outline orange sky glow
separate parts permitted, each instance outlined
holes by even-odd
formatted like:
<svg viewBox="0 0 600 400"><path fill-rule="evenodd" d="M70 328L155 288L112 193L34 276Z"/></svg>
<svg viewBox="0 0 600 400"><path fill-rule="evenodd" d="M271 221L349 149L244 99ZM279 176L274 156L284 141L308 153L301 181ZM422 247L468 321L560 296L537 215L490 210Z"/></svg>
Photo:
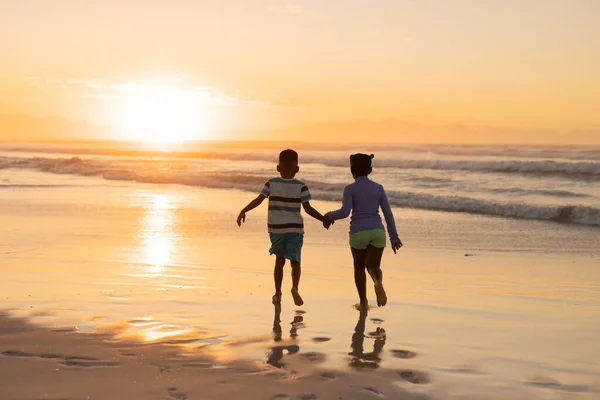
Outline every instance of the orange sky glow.
<svg viewBox="0 0 600 400"><path fill-rule="evenodd" d="M600 2L592 0L453 0L374 0L196 0L24 0L0 2L0 140L77 138L82 139L118 139L154 143L225 139L250 140L296 139L310 141L457 142L600 143L600 23Z"/></svg>

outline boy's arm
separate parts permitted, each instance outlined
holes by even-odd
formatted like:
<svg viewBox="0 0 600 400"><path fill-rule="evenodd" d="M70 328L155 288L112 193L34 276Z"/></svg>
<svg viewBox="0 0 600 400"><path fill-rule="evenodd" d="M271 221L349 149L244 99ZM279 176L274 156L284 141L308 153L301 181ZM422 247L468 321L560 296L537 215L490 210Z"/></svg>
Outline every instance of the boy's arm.
<svg viewBox="0 0 600 400"><path fill-rule="evenodd" d="M328 220L324 216L311 206L309 201L306 201L302 203L305 212L312 217L324 223L328 222Z"/></svg>
<svg viewBox="0 0 600 400"><path fill-rule="evenodd" d="M382 193L380 203L381 208L384 215L390 239L394 253L402 247L403 245L398 235L394 218L393 213L390 206L388 201L387 196L383 187L381 187Z"/></svg>
<svg viewBox="0 0 600 400"><path fill-rule="evenodd" d="M264 200L267 197L262 193L261 193L253 200L240 212L238 216L237 221L238 226L241 226L242 223L245 222L246 215L245 214L259 206Z"/></svg>
<svg viewBox="0 0 600 400"><path fill-rule="evenodd" d="M327 219L320 213L310 205L310 201L312 197L309 190L307 186L303 186L301 190L301 202L304 210L307 214L316 219L322 222L328 228L330 224L328 219Z"/></svg>

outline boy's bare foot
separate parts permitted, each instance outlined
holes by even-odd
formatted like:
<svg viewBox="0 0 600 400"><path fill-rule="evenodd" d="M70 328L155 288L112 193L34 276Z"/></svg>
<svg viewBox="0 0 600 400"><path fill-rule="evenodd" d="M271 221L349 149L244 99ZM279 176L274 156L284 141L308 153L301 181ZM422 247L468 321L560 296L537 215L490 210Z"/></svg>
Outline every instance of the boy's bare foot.
<svg viewBox="0 0 600 400"><path fill-rule="evenodd" d="M272 303L275 304L280 304L281 302L281 297L282 297L281 293L276 293L272 298Z"/></svg>
<svg viewBox="0 0 600 400"><path fill-rule="evenodd" d="M354 306L356 310L363 311L368 311L370 308L368 304L368 302L362 302L358 304L357 304Z"/></svg>
<svg viewBox="0 0 600 400"><path fill-rule="evenodd" d="M291 293L293 297L294 302L296 306L301 306L305 303L304 302L302 298L299 293L297 288L292 288Z"/></svg>
<svg viewBox="0 0 600 400"><path fill-rule="evenodd" d="M375 286L375 290L377 298L377 302L378 306L382 307L386 305L387 303L387 296L384 288L382 282L376 282L374 288Z"/></svg>

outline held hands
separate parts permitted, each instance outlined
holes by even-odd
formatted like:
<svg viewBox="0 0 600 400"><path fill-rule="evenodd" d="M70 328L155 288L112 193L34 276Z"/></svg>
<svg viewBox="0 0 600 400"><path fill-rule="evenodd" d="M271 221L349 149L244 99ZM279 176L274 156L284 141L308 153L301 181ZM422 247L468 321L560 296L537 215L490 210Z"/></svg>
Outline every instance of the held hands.
<svg viewBox="0 0 600 400"><path fill-rule="evenodd" d="M237 219L237 223L240 228L243 222L244 224L246 217L246 213L242 211L238 216Z"/></svg>
<svg viewBox="0 0 600 400"><path fill-rule="evenodd" d="M330 226L334 224L334 221L330 220L326 218L325 218L323 222L323 227L328 230L330 227Z"/></svg>
<svg viewBox="0 0 600 400"><path fill-rule="evenodd" d="M403 244L399 238L397 242L392 241L391 244L392 248L394 252L395 255L399 249L403 247Z"/></svg>

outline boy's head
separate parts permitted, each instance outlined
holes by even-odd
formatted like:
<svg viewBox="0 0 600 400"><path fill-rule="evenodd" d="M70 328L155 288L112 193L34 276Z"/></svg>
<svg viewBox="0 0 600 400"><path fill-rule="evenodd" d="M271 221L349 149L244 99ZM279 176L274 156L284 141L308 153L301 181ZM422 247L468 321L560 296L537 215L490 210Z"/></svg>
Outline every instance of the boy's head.
<svg viewBox="0 0 600 400"><path fill-rule="evenodd" d="M351 172L355 178L362 176L368 176L372 171L372 160L374 157L373 153L370 155L359 153L350 156Z"/></svg>
<svg viewBox="0 0 600 400"><path fill-rule="evenodd" d="M282 178L290 179L294 177L299 170L298 161L298 154L296 151L289 149L282 151L279 156L279 161L277 166L277 170L280 174Z"/></svg>

